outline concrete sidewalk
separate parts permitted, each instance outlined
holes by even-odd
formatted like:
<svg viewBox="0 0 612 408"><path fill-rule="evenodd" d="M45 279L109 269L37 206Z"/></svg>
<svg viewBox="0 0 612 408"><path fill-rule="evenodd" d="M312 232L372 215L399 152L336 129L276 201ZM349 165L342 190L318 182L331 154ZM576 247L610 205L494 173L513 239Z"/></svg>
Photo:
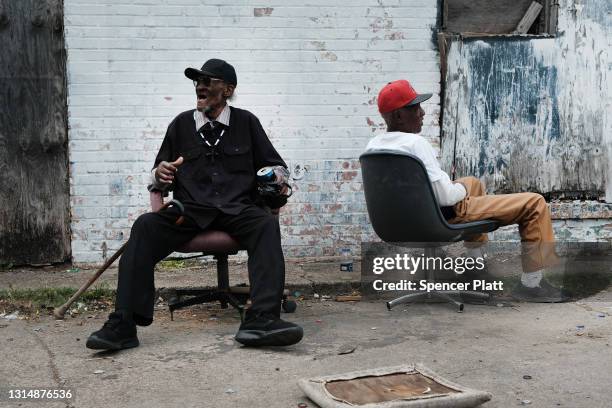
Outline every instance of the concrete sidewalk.
<svg viewBox="0 0 612 408"><path fill-rule="evenodd" d="M467 305L463 315L445 304L419 304L387 311L383 303L371 301L349 303L315 300L299 301L297 313L283 316L304 326L306 338L297 345L283 349L248 349L232 341L239 322L236 312L212 305L195 307L177 312L172 322L164 306L156 310L156 320L152 326L139 330L141 347L116 353L95 353L83 347L86 337L103 323L106 314L84 314L60 322L47 317L31 320L0 320L1 366L2 386L54 388L60 386L74 390L77 396L70 406L81 407L283 407L296 407L302 402L311 407L316 406L304 396L295 382L301 378L416 362L420 362L442 375L461 384L493 393L493 399L484 406L502 408L525 405L536 407L609 407L612 396L609 379L612 365L612 292L604 292L583 301L563 304L519 304L509 307ZM0 406L65 407L64 403L4 403ZM355 348L351 354L338 355L340 351ZM577 331L576 325L584 325L584 330Z"/></svg>
<svg viewBox="0 0 612 408"><path fill-rule="evenodd" d="M139 330L140 347L117 353L94 353L84 347L86 337L104 323L107 312L82 311L64 321L56 321L47 315L26 320L0 318L0 387L71 388L76 394L76 399L70 403L0 401L0 406L19 407L94 407L297 407L300 402L316 408L296 385L298 379L370 368L421 362L444 377L463 385L491 392L494 398L484 406L502 408L525 405L536 407L609 407L612 396L609 379L612 365L612 287L580 301L561 304L509 304L505 298L491 302L491 306L466 305L465 313L459 314L454 307L444 304L422 304L398 307L389 312L382 301L363 298L360 302L334 302L333 294L350 293L360 282L359 263L353 273L339 271L339 261L319 262L290 259L287 263L287 286L305 294L305 300L298 300L298 312L282 316L303 325L306 338L297 345L283 349L248 349L234 342L233 337L240 322L237 312L213 304L196 306L175 312L175 321L170 321L166 305L158 304L153 325ZM78 287L94 273L95 269L74 271L68 264L53 267L24 268L0 272L0 288ZM213 263L180 265L170 262L159 266L156 275L156 287L214 286L217 282ZM516 276L520 264L500 258L490 260L498 276ZM231 284L247 283L246 262L230 263ZM107 288L115 289L117 270L112 268L101 277ZM332 294L332 299L314 298L313 293ZM338 354L354 348L352 354Z"/></svg>

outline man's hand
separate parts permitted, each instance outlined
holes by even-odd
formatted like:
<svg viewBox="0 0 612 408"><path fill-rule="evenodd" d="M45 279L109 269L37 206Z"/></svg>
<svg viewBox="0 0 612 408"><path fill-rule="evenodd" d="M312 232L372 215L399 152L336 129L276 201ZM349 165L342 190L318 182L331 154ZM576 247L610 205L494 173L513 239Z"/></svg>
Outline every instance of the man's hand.
<svg viewBox="0 0 612 408"><path fill-rule="evenodd" d="M183 162L183 158L181 155L176 161L172 162L168 162L164 161L160 162L156 169L155 173L155 177L158 181L162 183L169 184L173 182L174 178L174 174L177 170L178 166L180 166Z"/></svg>

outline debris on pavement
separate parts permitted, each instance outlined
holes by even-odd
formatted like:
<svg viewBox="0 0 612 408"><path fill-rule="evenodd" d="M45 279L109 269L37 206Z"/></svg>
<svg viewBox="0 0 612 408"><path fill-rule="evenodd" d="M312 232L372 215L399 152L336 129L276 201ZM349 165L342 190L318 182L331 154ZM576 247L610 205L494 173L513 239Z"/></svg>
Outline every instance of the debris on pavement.
<svg viewBox="0 0 612 408"><path fill-rule="evenodd" d="M338 295L337 297L336 295L335 301L339 302L343 302L360 301L361 299L361 295Z"/></svg>
<svg viewBox="0 0 612 408"><path fill-rule="evenodd" d="M341 346L338 350L338 355L344 355L353 353L356 350L357 346L348 344Z"/></svg>
<svg viewBox="0 0 612 408"><path fill-rule="evenodd" d="M333 404L341 400L344 406L388 406L393 402L409 399L412 407L434 406L428 403L434 397L438 406L477 406L491 399L492 395L487 392L467 388L443 378L421 365L417 364L392 367L374 368L320 377L299 379L298 384L307 397L320 406L341 406Z"/></svg>

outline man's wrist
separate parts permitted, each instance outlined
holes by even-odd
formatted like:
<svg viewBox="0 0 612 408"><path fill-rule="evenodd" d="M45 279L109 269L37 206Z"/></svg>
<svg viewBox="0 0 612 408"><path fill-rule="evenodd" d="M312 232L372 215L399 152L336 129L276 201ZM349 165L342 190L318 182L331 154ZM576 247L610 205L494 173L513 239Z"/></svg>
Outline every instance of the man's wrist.
<svg viewBox="0 0 612 408"><path fill-rule="evenodd" d="M157 172L157 168L154 168L151 172L150 181L151 179L151 184L152 188L158 190L163 191L167 190L170 186L170 183L164 183L159 180L158 179L156 174Z"/></svg>

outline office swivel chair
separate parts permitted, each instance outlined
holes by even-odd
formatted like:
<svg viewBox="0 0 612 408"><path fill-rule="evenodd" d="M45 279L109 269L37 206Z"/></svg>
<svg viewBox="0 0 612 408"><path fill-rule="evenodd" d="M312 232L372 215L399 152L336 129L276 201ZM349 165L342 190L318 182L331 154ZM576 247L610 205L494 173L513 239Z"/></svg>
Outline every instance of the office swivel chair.
<svg viewBox="0 0 612 408"><path fill-rule="evenodd" d="M464 240L471 235L489 232L498 228L500 224L492 220L487 220L458 224L449 224L444 217L436 199L424 165L420 159L413 155L395 151L376 151L363 153L360 157L363 183L369 217L375 233L385 242L407 247L424 247L426 257L434 257L441 252L439 247ZM482 301L489 300L489 294L472 291L433 291L429 292L419 291L387 302L388 310L399 304L408 303L423 299L436 298L455 304L459 312L463 311L463 303L454 296L471 297ZM427 280L434 283L435 270L427 269Z"/></svg>
<svg viewBox="0 0 612 408"><path fill-rule="evenodd" d="M196 288L174 289L170 290L170 297L168 304L172 320L174 311L192 305L218 301L224 309L231 305L239 312L242 320L244 316L244 307L250 295L249 286L239 286L229 287L228 256L236 254L240 250L244 249L235 239L225 232L214 230L207 230L198 234L191 240L176 251L180 253L198 253L197 255L189 256L181 259L189 259L212 254L217 263L217 288L208 289ZM282 296L281 305L284 312L293 313L297 307L296 301L288 300L289 291L285 290ZM158 211L163 204L163 195L159 192L153 190L150 194L150 200L152 211Z"/></svg>

